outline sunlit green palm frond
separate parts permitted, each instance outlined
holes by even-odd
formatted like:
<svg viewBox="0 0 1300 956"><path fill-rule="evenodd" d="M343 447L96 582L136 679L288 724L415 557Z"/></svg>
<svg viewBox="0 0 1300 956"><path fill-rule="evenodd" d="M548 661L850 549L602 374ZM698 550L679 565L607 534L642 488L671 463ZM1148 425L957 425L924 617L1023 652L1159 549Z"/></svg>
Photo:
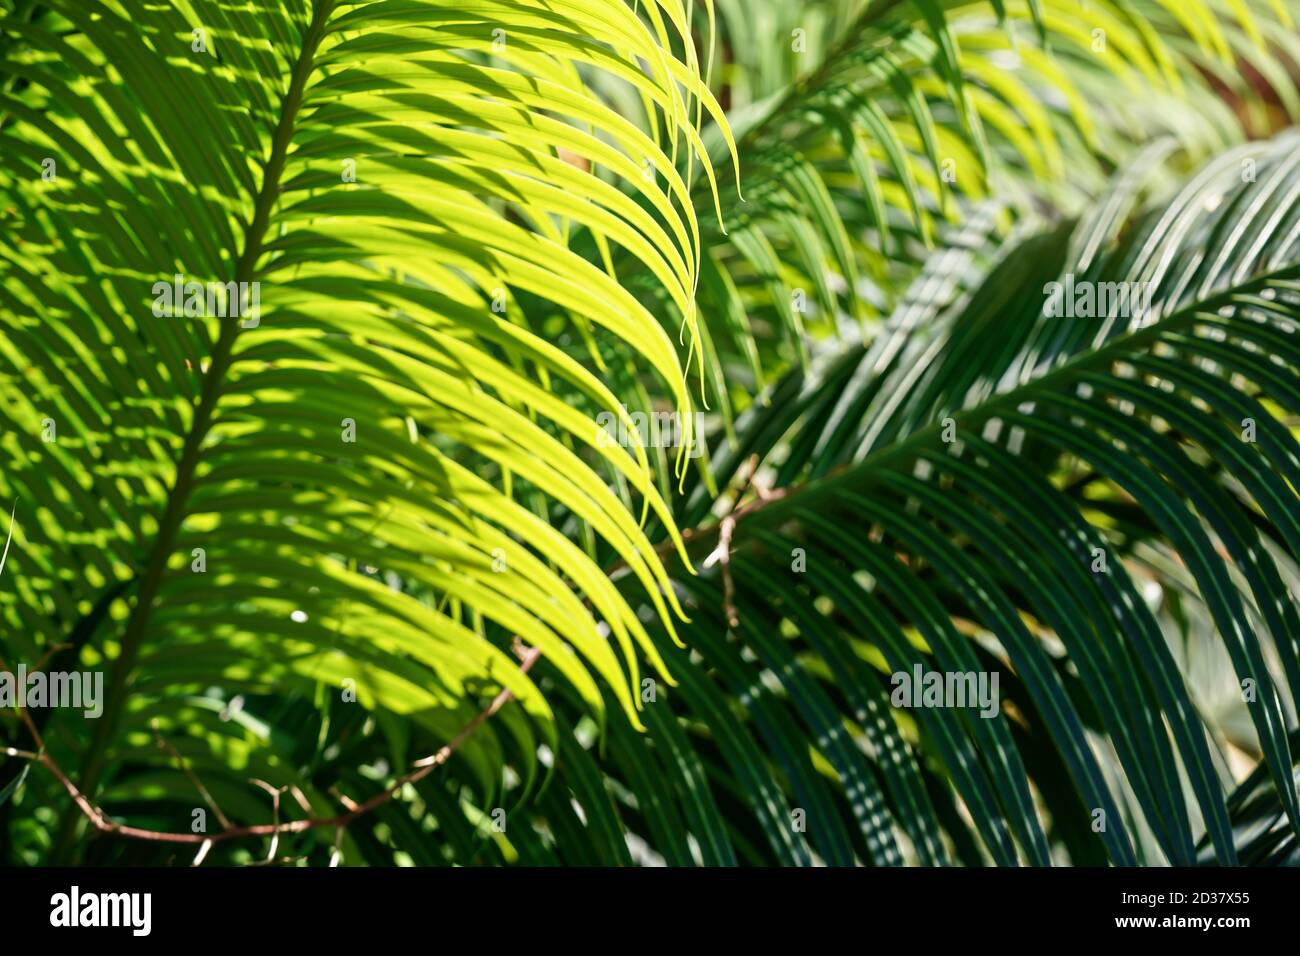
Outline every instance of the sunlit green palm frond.
<svg viewBox="0 0 1300 956"><path fill-rule="evenodd" d="M149 4L73 0L12 9L2 21L0 223L0 500L17 506L13 548L0 597L4 658L12 666L72 640L85 662L110 670L107 710L88 741L65 726L52 735L77 779L92 795L155 719L176 725L179 705L224 736L204 692L336 697L346 683L361 700L447 741L500 688L521 703L461 749L483 789L496 788L508 752L532 775L537 740L555 740L551 708L507 651L512 634L545 653L599 719L612 699L636 722L638 670L659 656L642 622L582 547L549 527L551 508L576 516L635 572L664 627L678 610L665 570L641 528L642 509L673 525L643 450L597 443L596 411L626 413L599 376L552 343L561 328L622 344L691 422L687 370L700 359L693 302L701 240L690 188L713 177L694 125L705 86L692 48L684 4L408 0ZM570 251L568 235L579 227L637 263L671 303L652 314L598 265ZM657 136L618 114L582 78L593 69L632 89L657 116ZM641 500L630 511L608 487L615 476Z"/></svg>

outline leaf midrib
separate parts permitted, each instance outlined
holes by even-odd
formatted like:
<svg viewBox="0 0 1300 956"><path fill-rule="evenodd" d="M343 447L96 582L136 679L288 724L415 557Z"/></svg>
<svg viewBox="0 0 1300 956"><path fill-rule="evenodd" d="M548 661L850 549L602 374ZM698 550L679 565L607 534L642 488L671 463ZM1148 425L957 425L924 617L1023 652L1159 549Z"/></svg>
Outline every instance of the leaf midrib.
<svg viewBox="0 0 1300 956"><path fill-rule="evenodd" d="M109 743L114 735L124 705L126 689L186 511L204 441L208 434L232 362L234 342L241 328L239 316L224 320L203 379L201 395L177 465L176 474L146 567L139 579L139 592L124 632L119 653L113 664L103 711L82 763L78 789L89 799L93 800L104 770ZM336 0L317 1L285 94L252 218L244 232L244 248L235 266L235 283L252 282L272 213L278 199L284 167L308 80L314 69L314 59ZM53 864L69 862L82 815L75 803L66 810L50 856Z"/></svg>
<svg viewBox="0 0 1300 956"><path fill-rule="evenodd" d="M1028 400L1033 392L1070 379L1082 370L1114 359L1133 347L1231 302L1234 298L1249 294L1284 278L1295 271L1296 265L1288 263L1276 270L1255 277L1238 285L1220 290L1173 313L1164 319L1125 335L1119 336L1094 350L1076 355L1047 373L1034 377L1007 391L990 395L974 406L950 412L950 417L971 427L996 417L999 410ZM858 462L801 485L778 490L779 496L757 501L731 515L736 523L732 547L739 542L742 533L796 517L798 512L859 483L871 472L908 455L939 436L943 428L943 421L937 421L914 432L903 440L880 449ZM694 554L705 553L714 546L721 527L716 524L687 537L687 550Z"/></svg>

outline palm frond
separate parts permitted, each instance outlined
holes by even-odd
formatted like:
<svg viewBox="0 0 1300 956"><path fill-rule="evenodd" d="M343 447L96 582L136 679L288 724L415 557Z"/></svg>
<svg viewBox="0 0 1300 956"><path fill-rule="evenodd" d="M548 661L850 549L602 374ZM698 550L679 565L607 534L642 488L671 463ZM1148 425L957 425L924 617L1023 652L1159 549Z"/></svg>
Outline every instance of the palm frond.
<svg viewBox="0 0 1300 956"><path fill-rule="evenodd" d="M111 671L107 710L78 760L84 789L91 793L133 733L215 683L226 697L277 690L308 696L349 683L363 704L405 715L446 740L476 711L478 698L508 688L527 715L473 738L464 754L489 790L510 746L533 762L537 738L555 741L552 709L507 653L511 634L548 654L597 716L605 712L596 677L634 723L641 658L659 659L643 623L583 549L548 527L551 508L577 516L633 569L666 627L677 610L666 572L632 511L607 486L614 474L671 527L644 450L598 443L593 409L627 413L599 377L553 344L555 323L624 344L692 422L685 371L699 356L693 300L700 249L690 178L713 179L693 122L705 89L682 4L464 2L295 2L255 8L218 1L165 4L50 2L36 20L14 11L0 23L11 49L3 64L0 195L8 240L0 250L0 499L17 506L15 545L0 604L7 656L30 661L74 633ZM677 308L654 316L606 273L568 248L577 227L630 254ZM599 70L642 96L663 132L656 139L610 108L581 77Z"/></svg>
<svg viewBox="0 0 1300 956"><path fill-rule="evenodd" d="M736 423L742 457L714 456L731 493L703 508L729 517L726 571L680 581L692 619L689 657L660 640L680 687L661 692L687 732L738 854L756 862L1115 862L1254 862L1295 842L1297 811L1292 741L1300 667L1296 603L1297 371L1296 327L1300 268L1300 191L1294 135L1227 153L1146 214L1138 176L1086 221L1024 238L1001 251L971 241L966 279L951 259L945 289L927 277L881 338L815 371L793 373ZM1156 547L1180 562L1228 654L1263 763L1250 784L1264 797L1234 797L1227 764L1158 620L1166 599L1143 554ZM924 671L1000 675L1001 707L988 720L962 708L891 707L891 676ZM1137 282L1152 295L1133 315L1113 302L1092 317L1052 315L1050 290L1069 275L1078 288ZM634 833L666 829L636 792ZM718 525L690 540L697 557L720 544ZM664 760L674 751L652 728L644 747ZM687 776L674 775L680 801L699 799ZM701 521L699 485L683 520ZM982 280L969 281L983 250L991 261ZM731 501L745 481L763 491Z"/></svg>
<svg viewBox="0 0 1300 956"><path fill-rule="evenodd" d="M907 3L865 4L834 45L818 44L802 59L815 62L766 99L731 111L740 153L743 191L724 183L725 236L711 221L702 223L706 251L700 288L709 353L718 357L713 383L724 416L792 364L807 361L807 341L831 337L890 313L924 260L937 232L992 195L1007 205L1002 226L1048 207L1065 216L1076 215L1103 190L1115 166L1131 160L1135 148L1169 137L1193 166L1250 135L1268 135L1279 123L1262 105L1275 96L1275 109L1295 116L1293 45L1272 10L1256 11L1240 23L1241 8L1201 2L1188 10L1160 4ZM1221 81L1250 111L1240 118L1213 89ZM1241 73L1262 76L1269 95L1242 89ZM768 21L769 42L790 42L769 24L783 21L775 12Z"/></svg>

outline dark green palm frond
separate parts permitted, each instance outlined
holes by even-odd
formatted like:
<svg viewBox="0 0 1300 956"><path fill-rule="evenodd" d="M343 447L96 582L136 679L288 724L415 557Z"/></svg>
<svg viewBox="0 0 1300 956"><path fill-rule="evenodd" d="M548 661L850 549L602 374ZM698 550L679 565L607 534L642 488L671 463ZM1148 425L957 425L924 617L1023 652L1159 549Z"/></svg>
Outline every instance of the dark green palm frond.
<svg viewBox="0 0 1300 956"><path fill-rule="evenodd" d="M1300 190L1295 135L1228 153L1146 214L1127 213L1143 194L1123 189L1088 222L1028 237L995 258L985 280L917 294L908 309L955 298L893 357L874 344L812 383L799 373L773 387L774 410L741 417L739 445L762 462L734 517L727 584L720 572L680 582L692 617L688 654L660 641L678 688L659 688L638 752L664 774L652 792L628 768L643 758L620 755L607 787L628 828L667 860L686 851L655 840L687 820L691 852L711 862L960 862L1191 863L1204 855L1225 864L1285 858L1298 831L1292 733L1300 671L1300 617L1288 588L1300 550L1296 421L1300 413ZM1226 762L1161 627L1161 588L1139 555L1154 544L1178 556L1230 660L1252 727L1261 767L1238 798ZM1002 706L989 720L961 708L891 707L891 674L926 670L999 674ZM1046 315L1049 284L1151 283L1150 307L1131 315L1115 303L1093 318ZM691 552L701 558L718 543L717 530L693 538Z"/></svg>

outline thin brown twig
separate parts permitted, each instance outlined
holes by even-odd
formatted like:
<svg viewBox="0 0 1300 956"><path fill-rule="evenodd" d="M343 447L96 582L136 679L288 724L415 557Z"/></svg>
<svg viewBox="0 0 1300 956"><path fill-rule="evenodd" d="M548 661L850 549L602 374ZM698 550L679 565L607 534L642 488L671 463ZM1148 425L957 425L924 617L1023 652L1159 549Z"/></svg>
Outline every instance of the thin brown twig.
<svg viewBox="0 0 1300 956"><path fill-rule="evenodd" d="M412 769L397 779L393 785L360 804L355 804L344 813L325 818L316 817L284 822L278 820L278 791L275 798L275 823L230 828L214 834L202 834L160 831L119 824L112 820L83 794L53 759L42 749L35 753L8 747L2 749L9 755L30 760L46 768L65 789L96 830L106 834L147 841L208 846L200 850L194 865L202 862L212 844L248 837L271 836L275 838L282 834L303 832L320 827L335 827L341 830L354 819L392 800L408 784L416 783L446 762L459 747L487 720L514 698L513 692L504 687L486 708L467 723L450 742L436 752L415 762ZM526 674L541 656L537 648L525 648L520 653L520 672ZM335 843L336 851L341 840L341 833ZM30 730L35 730L28 720Z"/></svg>
<svg viewBox="0 0 1300 956"><path fill-rule="evenodd" d="M33 672L40 672L44 670L53 656L63 650L71 648L72 644L62 643L55 643L49 647L32 669Z"/></svg>
<svg viewBox="0 0 1300 956"><path fill-rule="evenodd" d="M734 601L734 582L730 567L730 545L735 526L735 518L729 514L722 519L718 543L715 549L703 562L705 569L716 563L720 565L724 588L724 612L729 627L734 628L740 624Z"/></svg>
<svg viewBox="0 0 1300 956"><path fill-rule="evenodd" d="M752 485L760 502L766 501L772 494L756 480L760 464L759 455L752 454L737 473L741 480L728 514L722 518L719 526L718 543L714 550L703 562L705 569L716 563L720 565L724 588L724 600L723 609L729 628L739 627L739 619L735 604L735 588L730 566L730 551L738 514L742 511L740 504Z"/></svg>
<svg viewBox="0 0 1300 956"><path fill-rule="evenodd" d="M217 818L223 829L230 829L234 824L227 818L206 787L189 766L177 749L161 735L155 723L151 726L158 746L167 751L175 758L181 769L191 782Z"/></svg>
<svg viewBox="0 0 1300 956"><path fill-rule="evenodd" d="M278 828L280 820L280 799L285 790L283 786L277 788L263 780L253 778L251 782L265 790L271 795L273 804L273 826ZM277 828L272 833L268 854L265 863L274 861L279 842L279 833Z"/></svg>
<svg viewBox="0 0 1300 956"><path fill-rule="evenodd" d="M734 525L738 526L747 518L799 490L788 486L774 489L756 485L757 498L744 506L736 507L729 516L734 520ZM722 533L722 521L716 524L687 528L680 531L681 541L688 551L707 545ZM653 547L651 552L662 560L677 550L676 538L669 536ZM607 576L613 578L628 570L629 565L625 559L620 559L609 566L606 571ZM842 466L827 474L834 475L842 470Z"/></svg>
<svg viewBox="0 0 1300 956"><path fill-rule="evenodd" d="M20 719L24 724L32 737L38 752L43 751L45 747L42 735L25 707L15 704L15 709ZM0 658L0 670L10 672L10 668L4 659ZM41 667L33 669L32 674L39 672ZM47 653L42 660L47 660L50 655Z"/></svg>

